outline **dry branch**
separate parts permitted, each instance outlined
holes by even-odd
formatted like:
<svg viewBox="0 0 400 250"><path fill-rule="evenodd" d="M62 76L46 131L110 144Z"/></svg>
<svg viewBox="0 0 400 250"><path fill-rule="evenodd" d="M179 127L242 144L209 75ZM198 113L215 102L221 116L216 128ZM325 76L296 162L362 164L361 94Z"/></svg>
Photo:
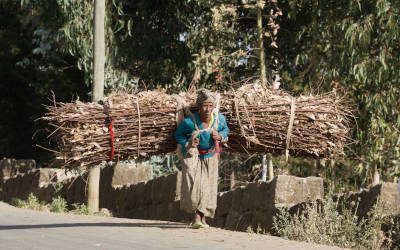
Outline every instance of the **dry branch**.
<svg viewBox="0 0 400 250"><path fill-rule="evenodd" d="M64 163L64 167L89 167L109 160L111 151L109 123L113 123L115 153L114 160L119 160L173 152L177 146L172 134L176 128L176 121L184 108L194 109L193 103L195 96L186 94L170 95L160 91L145 91L135 95L118 92L107 97L103 105L92 103L83 103L78 101L74 103L59 103L55 106L49 106L48 111L43 119L47 121L50 126L55 127L48 136L57 140L59 148L55 156ZM299 156L320 157L343 153L349 130L348 120L350 113L344 100L332 93L316 96L302 96L294 98L282 91L273 91L257 83L245 85L237 90L233 90L222 95L221 112L226 116L231 133L228 146L231 151L283 154L287 148L290 155ZM288 131L292 115L292 129Z"/></svg>

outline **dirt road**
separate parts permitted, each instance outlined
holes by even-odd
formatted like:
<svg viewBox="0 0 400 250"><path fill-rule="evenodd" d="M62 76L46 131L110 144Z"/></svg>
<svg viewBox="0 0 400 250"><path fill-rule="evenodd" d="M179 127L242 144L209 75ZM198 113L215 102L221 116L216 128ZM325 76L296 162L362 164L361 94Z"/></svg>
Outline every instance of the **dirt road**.
<svg viewBox="0 0 400 250"><path fill-rule="evenodd" d="M35 211L16 208L0 201L0 249L105 249L335 249L329 247L291 241L271 236L251 234L242 232L235 232L214 228L202 230L189 229L185 224L171 222L89 216L82 216Z"/></svg>

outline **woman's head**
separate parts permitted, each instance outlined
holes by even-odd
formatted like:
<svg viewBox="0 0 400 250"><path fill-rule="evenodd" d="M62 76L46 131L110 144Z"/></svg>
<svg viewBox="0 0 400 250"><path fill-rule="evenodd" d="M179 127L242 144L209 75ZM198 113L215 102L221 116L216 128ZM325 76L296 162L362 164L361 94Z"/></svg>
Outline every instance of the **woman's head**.
<svg viewBox="0 0 400 250"><path fill-rule="evenodd" d="M199 114L201 119L207 119L211 118L211 116L212 112L215 107L216 103L216 96L210 91L206 89L199 89L197 93L197 98L196 103L199 109Z"/></svg>
<svg viewBox="0 0 400 250"><path fill-rule="evenodd" d="M200 105L199 106L199 112L200 118L204 119L208 119L211 118L211 114L212 114L214 108L214 104L211 102L204 102Z"/></svg>

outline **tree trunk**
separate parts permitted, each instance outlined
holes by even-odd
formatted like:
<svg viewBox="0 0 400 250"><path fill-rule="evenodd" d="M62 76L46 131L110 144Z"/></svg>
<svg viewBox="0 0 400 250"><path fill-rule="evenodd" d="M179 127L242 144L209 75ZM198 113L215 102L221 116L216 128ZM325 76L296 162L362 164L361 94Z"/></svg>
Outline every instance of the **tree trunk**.
<svg viewBox="0 0 400 250"><path fill-rule="evenodd" d="M260 69L260 75L262 84L266 85L267 84L266 73L266 66L264 49L263 36L264 31L263 33L262 13L262 5L263 7L262 1L258 0L257 3L257 27L259 51Z"/></svg>
<svg viewBox="0 0 400 250"><path fill-rule="evenodd" d="M93 35L93 77L92 98L92 102L97 102L103 99L104 93L104 75L105 53L105 33L104 29L105 11L105 0L94 0L94 12ZM99 192L100 170L100 166L96 166L89 169L88 188L88 208L90 212L99 212Z"/></svg>
<svg viewBox="0 0 400 250"><path fill-rule="evenodd" d="M335 191L336 182L335 165L335 161L334 159L330 159L329 165L330 169L330 174L332 182L331 181L332 185L331 187L333 191L334 189Z"/></svg>
<svg viewBox="0 0 400 250"><path fill-rule="evenodd" d="M319 160L317 159L313 159L313 163L310 170L310 176L316 176L319 163Z"/></svg>
<svg viewBox="0 0 400 250"><path fill-rule="evenodd" d="M236 182L235 180L236 176L235 169L232 169L230 176L230 189L232 190L235 186Z"/></svg>
<svg viewBox="0 0 400 250"><path fill-rule="evenodd" d="M372 186L378 185L380 182L380 174L378 169L376 165L375 164L373 178L372 182Z"/></svg>
<svg viewBox="0 0 400 250"><path fill-rule="evenodd" d="M321 176L324 180L326 177L326 170L327 166L326 166L327 164L326 159L323 158L319 160L320 168L320 172L319 176Z"/></svg>
<svg viewBox="0 0 400 250"><path fill-rule="evenodd" d="M267 85L266 71L265 52L264 53L263 31L262 12L263 4L261 0L257 0L257 24L258 42L259 52L260 72L260 77L261 81L264 86ZM268 168L269 180L273 179L273 177L272 164L268 166ZM262 180L266 180L266 176L263 175ZM266 159L266 155L263 155L263 161L265 157ZM270 157L268 157L268 164L270 160ZM264 167L266 165L263 165L263 169ZM271 178L271 174L272 172L272 176Z"/></svg>

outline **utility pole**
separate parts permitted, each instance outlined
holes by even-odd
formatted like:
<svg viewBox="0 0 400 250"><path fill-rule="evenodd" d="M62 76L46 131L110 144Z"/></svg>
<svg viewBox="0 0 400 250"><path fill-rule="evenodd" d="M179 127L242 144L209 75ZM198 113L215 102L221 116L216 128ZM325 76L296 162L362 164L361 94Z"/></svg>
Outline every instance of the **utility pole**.
<svg viewBox="0 0 400 250"><path fill-rule="evenodd" d="M93 75L92 98L92 102L97 102L103 100L104 94L104 75L105 53L105 33L104 29L105 17L105 0L95 0L94 3L93 34ZM89 211L93 213L99 211L99 193L100 171L100 166L96 166L89 169L88 188L88 207Z"/></svg>

